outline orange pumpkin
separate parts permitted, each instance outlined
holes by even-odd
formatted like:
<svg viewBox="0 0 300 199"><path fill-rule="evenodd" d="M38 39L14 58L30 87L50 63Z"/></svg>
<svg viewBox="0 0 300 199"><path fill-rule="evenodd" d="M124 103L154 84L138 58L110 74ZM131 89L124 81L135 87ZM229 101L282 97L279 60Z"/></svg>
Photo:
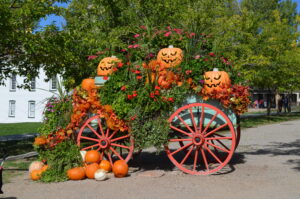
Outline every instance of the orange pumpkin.
<svg viewBox="0 0 300 199"><path fill-rule="evenodd" d="M99 169L99 165L97 163L93 163L91 164L86 166L86 176L90 179L94 179L94 175L97 170Z"/></svg>
<svg viewBox="0 0 300 199"><path fill-rule="evenodd" d="M204 77L204 84L203 88L207 93L211 93L214 90L218 91L221 90L221 86L227 88L229 88L231 85L231 81L227 72L223 71L218 71L218 69L214 67L213 71L211 71L205 72Z"/></svg>
<svg viewBox="0 0 300 199"><path fill-rule="evenodd" d="M38 170L33 170L30 174L31 179L35 181L40 179L43 171L40 169Z"/></svg>
<svg viewBox="0 0 300 199"><path fill-rule="evenodd" d="M46 144L47 141L45 137L41 136L40 137L36 137L34 142L35 143L33 144L38 146Z"/></svg>
<svg viewBox="0 0 300 199"><path fill-rule="evenodd" d="M43 162L39 161L33 161L29 166L29 173L30 173L35 170L41 170L43 168L44 164Z"/></svg>
<svg viewBox="0 0 300 199"><path fill-rule="evenodd" d="M127 176L128 172L128 164L123 160L116 160L118 161L114 162L113 167L112 169L115 176L116 177L123 177Z"/></svg>
<svg viewBox="0 0 300 199"><path fill-rule="evenodd" d="M160 50L157 56L157 60L161 62L165 68L177 67L176 66L180 65L183 59L183 53L181 49L179 48L174 48L172 45L167 48L164 48Z"/></svg>
<svg viewBox="0 0 300 199"><path fill-rule="evenodd" d="M100 169L102 169L106 171L106 172L110 172L112 169L112 167L109 161L107 160L102 160L99 165Z"/></svg>
<svg viewBox="0 0 300 199"><path fill-rule="evenodd" d="M76 167L71 169L70 168L67 172L67 175L70 180L80 180L85 178L85 169L82 167Z"/></svg>
<svg viewBox="0 0 300 199"><path fill-rule="evenodd" d="M113 68L117 66L117 64L121 62L121 60L114 56L110 56L112 57L108 57L104 58L99 62L97 70L97 74L100 76L105 76L109 75L113 72Z"/></svg>
<svg viewBox="0 0 300 199"><path fill-rule="evenodd" d="M87 91L91 91L92 89L96 88L95 84L95 80L91 78L86 78L88 79L84 79L82 82L82 88Z"/></svg>
<svg viewBox="0 0 300 199"><path fill-rule="evenodd" d="M161 87L166 89L170 88L170 87L172 83L175 79L175 74L171 71L167 71L169 72L163 73L159 76L158 81L157 81L159 86L161 86Z"/></svg>
<svg viewBox="0 0 300 199"><path fill-rule="evenodd" d="M45 172L48 168L49 166L48 165L44 165L41 170L43 171L41 172Z"/></svg>
<svg viewBox="0 0 300 199"><path fill-rule="evenodd" d="M85 157L85 162L90 163L99 163L101 161L101 157L100 153L96 150L89 150L91 151L87 151Z"/></svg>

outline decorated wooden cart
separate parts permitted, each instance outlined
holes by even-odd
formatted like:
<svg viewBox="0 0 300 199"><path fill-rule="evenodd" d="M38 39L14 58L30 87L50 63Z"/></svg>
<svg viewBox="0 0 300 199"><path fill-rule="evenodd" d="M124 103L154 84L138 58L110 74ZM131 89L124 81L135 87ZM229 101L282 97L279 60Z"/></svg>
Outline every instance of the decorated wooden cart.
<svg viewBox="0 0 300 199"><path fill-rule="evenodd" d="M231 159L237 146L238 146L240 138L239 117L231 110L225 108L218 100L204 100L198 96L187 96L183 104L179 107L174 107L174 111L169 113L169 136L168 143L164 147L167 155L173 164L185 173L196 175L202 175L211 174L217 172L227 165ZM82 150L98 150L100 154L112 163L119 158L128 162L133 157L134 149L134 139L130 132L120 132L118 128L114 130L109 128L105 117L100 112L97 114L92 114L84 123L81 127L78 134L77 141ZM95 84L102 85L107 81L100 76L95 78Z"/></svg>

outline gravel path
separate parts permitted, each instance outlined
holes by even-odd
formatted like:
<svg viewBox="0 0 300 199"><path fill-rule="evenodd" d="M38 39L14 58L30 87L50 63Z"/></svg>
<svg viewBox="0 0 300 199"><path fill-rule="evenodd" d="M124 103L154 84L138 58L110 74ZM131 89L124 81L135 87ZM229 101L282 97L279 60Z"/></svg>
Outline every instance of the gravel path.
<svg viewBox="0 0 300 199"><path fill-rule="evenodd" d="M296 120L277 124L263 126L256 128L251 128L242 130L242 136L240 144L229 166L226 166L219 175L201 176L194 176L185 174L173 167L163 151L159 156L151 149L144 151L131 165L130 177L118 179L111 176L107 181L98 182L93 180L73 181L58 183L45 184L33 182L28 179L28 172L15 178L12 183L5 184L3 188L5 194L0 197L14 199L38 199L42 198L53 199L60 198L67 199L104 198L110 199L114 198L131 199L136 198L140 199L155 198L169 199L183 198L188 199L209 198L252 199L254 198L265 199L300 199L300 120ZM136 170L137 165L142 166L141 170Z"/></svg>

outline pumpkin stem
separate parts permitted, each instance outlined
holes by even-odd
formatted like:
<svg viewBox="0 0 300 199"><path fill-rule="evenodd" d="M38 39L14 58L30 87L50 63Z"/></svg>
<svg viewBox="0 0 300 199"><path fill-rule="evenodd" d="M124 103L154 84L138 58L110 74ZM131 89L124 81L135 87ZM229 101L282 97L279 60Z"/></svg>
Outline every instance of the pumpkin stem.
<svg viewBox="0 0 300 199"><path fill-rule="evenodd" d="M213 68L213 71L217 71L215 72L219 71L218 68Z"/></svg>
<svg viewBox="0 0 300 199"><path fill-rule="evenodd" d="M169 45L168 48L174 48L174 46L173 45Z"/></svg>
<svg viewBox="0 0 300 199"><path fill-rule="evenodd" d="M112 55L111 58L118 58L116 56Z"/></svg>

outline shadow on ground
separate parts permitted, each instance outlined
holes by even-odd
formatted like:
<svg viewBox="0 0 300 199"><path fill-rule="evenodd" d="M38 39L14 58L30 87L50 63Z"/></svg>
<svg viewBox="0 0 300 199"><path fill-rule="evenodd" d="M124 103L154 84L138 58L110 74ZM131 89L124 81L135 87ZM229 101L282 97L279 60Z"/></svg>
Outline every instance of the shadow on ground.
<svg viewBox="0 0 300 199"><path fill-rule="evenodd" d="M248 152L242 152L242 154L259 155L264 155L283 156L290 156L288 155L295 156L300 156L300 139L298 139L296 140L288 143L280 142L272 142L268 145L266 145L266 148ZM287 164L290 164L294 166L293 169L300 171L300 158L299 159L291 159L287 161Z"/></svg>
<svg viewBox="0 0 300 199"><path fill-rule="evenodd" d="M167 155L164 151L158 153L156 152L151 152L143 151L134 155L132 160L129 163L131 167L137 167L139 171L155 170L174 171L179 170L169 159ZM230 162L224 168L217 172L212 175L221 175L233 172L235 171L235 167L234 166L238 164L244 164L245 162L245 157L243 154L239 153L234 153L232 158ZM193 165L193 161L187 161L186 165L188 166L192 166ZM183 159L185 155L184 153L181 153L179 159ZM198 160L203 164L204 164L202 159Z"/></svg>

